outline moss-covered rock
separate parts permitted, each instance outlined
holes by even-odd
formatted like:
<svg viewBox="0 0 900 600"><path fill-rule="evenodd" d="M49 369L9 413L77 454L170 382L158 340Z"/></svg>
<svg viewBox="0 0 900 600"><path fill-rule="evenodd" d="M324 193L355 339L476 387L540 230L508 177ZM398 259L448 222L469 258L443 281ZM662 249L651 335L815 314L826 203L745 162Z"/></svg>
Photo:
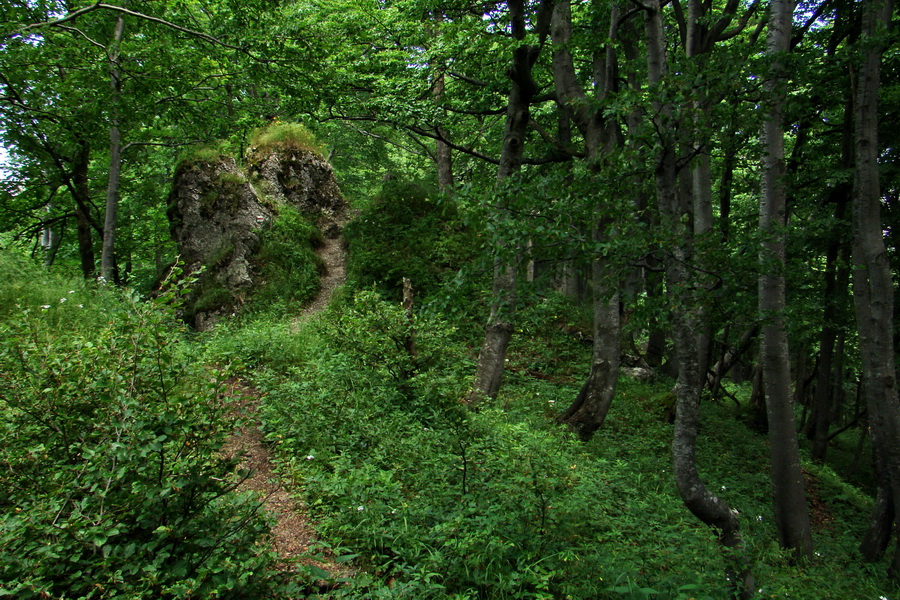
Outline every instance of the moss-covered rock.
<svg viewBox="0 0 900 600"><path fill-rule="evenodd" d="M289 302L298 301L316 291L318 268L312 248L320 227L333 238L340 234L346 208L331 167L315 150L297 141L296 130L290 129L294 137L283 135L250 148L247 170L240 169L233 158L215 152L185 156L176 169L168 209L170 229L188 273L201 273L187 302L185 318L199 328L206 328L222 314L235 312L260 289L268 302L278 302L271 293L288 288L274 285L273 265L285 264L294 273L304 274L302 285L291 279Z"/></svg>

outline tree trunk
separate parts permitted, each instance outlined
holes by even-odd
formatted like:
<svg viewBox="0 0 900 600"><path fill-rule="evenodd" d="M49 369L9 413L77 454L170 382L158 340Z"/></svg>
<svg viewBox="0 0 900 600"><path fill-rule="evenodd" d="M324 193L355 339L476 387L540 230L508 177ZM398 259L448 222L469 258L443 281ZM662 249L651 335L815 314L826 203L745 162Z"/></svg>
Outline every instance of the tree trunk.
<svg viewBox="0 0 900 600"><path fill-rule="evenodd" d="M75 211L80 262L83 275L86 279L93 278L95 270L95 256L93 248L92 225L89 212L90 193L88 173L90 158L88 143L81 141L74 159L71 190L75 204Z"/></svg>
<svg viewBox="0 0 900 600"><path fill-rule="evenodd" d="M740 597L749 598L756 590L739 532L739 522L727 503L710 492L700 478L697 467L696 445L699 428L700 380L698 369L698 342L697 301L692 296L693 281L688 266L691 261L690 245L692 233L685 224L682 207L678 199L675 141L664 136L659 141L661 145L655 171L656 190L663 226L678 228L680 242L667 250L666 257L667 290L672 313L672 334L679 362L679 371L675 390L677 401L672 450L676 483L685 506L701 521L717 530L719 540L726 552L728 577ZM666 73L665 50L666 44L660 0L650 0L647 4L646 21L648 80L651 88L657 88L663 83ZM658 91L653 102L659 132L667 132L672 124L672 106L658 96Z"/></svg>
<svg viewBox="0 0 900 600"><path fill-rule="evenodd" d="M454 181L452 167L452 156L450 146L443 140L447 139L448 133L442 126L436 125L437 138L434 156L437 168L438 188L441 192L449 192L454 186ZM445 65L441 65L436 72L432 94L437 103L442 102L445 90ZM435 11L434 20L439 23L445 19L442 11Z"/></svg>
<svg viewBox="0 0 900 600"><path fill-rule="evenodd" d="M878 94L880 82L880 64L884 46L879 37L888 27L892 10L892 0L870 0L863 4L862 55L854 74L855 86L854 105L855 145L854 189L852 204L853 238L853 288L858 327L863 389L867 400L869 420L876 463L880 502L862 550L865 557L876 558L882 554L883 548L873 547L869 540L883 539L878 529L884 529L887 516L879 515L880 506L889 501L894 509L900 505L900 406L897 395L893 340L893 285L880 214L881 195L878 164ZM900 564L900 550L895 554L892 570L896 573Z"/></svg>
<svg viewBox="0 0 900 600"><path fill-rule="evenodd" d="M485 329L485 337L478 357L474 386L468 397L468 404L474 405L484 398L496 398L501 385L507 347L512 335L516 301L516 253L510 253L500 244L497 249L498 257L495 261L492 287L493 297L490 313ZM540 52L540 47L523 43L514 49L512 64L507 74L511 82L507 108L504 136L497 176L498 183L511 176L520 169L527 129L530 118L530 103L537 90L537 85L532 78L532 68ZM514 0L508 3L513 37L521 42L526 37L526 6L524 0ZM541 22L550 18L544 5L548 0L543 0L537 12L539 31L550 24ZM501 205L499 218L503 220L506 207Z"/></svg>
<svg viewBox="0 0 900 600"><path fill-rule="evenodd" d="M760 230L763 240L760 252L759 306L762 328L761 362L767 411L775 514L781 545L793 551L794 558L803 561L812 558L812 541L808 509L799 457L799 448L790 391L791 379L787 337L784 320L786 302L785 259L786 194L785 187L783 103L785 95L786 76L783 57L789 48L794 0L776 0L770 6L769 29L766 53L775 60L764 86L770 97L769 113L763 127L763 146L764 152L760 209Z"/></svg>
<svg viewBox="0 0 900 600"><path fill-rule="evenodd" d="M117 18L115 28L114 39L108 51L111 95L110 100L110 159L101 261L101 277L107 282L115 281L115 240L121 168L122 164L121 152L122 148L119 118L119 99L121 92L121 78L119 66L119 49L124 31L124 16L120 14Z"/></svg>
<svg viewBox="0 0 900 600"><path fill-rule="evenodd" d="M842 369L840 357L835 350L838 335L839 305L844 298L846 281L844 277L840 277L840 270L847 270L843 267L836 266L838 262L844 263L846 258L840 234L836 231L829 243L826 253L823 324L819 338L819 359L816 377L816 387L811 420L811 435L813 442L812 457L815 462L824 462L828 445L828 435L831 422L832 408L836 392L835 385L835 373ZM843 221L846 205L846 194L840 193L835 210L835 216L838 221Z"/></svg>
<svg viewBox="0 0 900 600"><path fill-rule="evenodd" d="M615 392L619 369L621 328L619 302L618 278L607 260L597 256L592 263L592 285L594 312L594 330L592 367L585 383L572 405L557 420L567 424L584 440L588 440L604 421L611 405ZM561 0L554 5L551 26L551 34L553 42L553 70L557 101L564 113L570 116L584 137L588 167L597 172L602 153L612 151L618 143L614 124L606 120L588 99L577 78L573 60L568 48L571 36L571 9L569 0ZM607 96L616 84L616 57L610 43L606 49L604 59L595 61L596 70L595 79L601 98ZM596 206L593 226L593 241L598 244L605 241L610 224L600 206ZM610 39L615 40L619 7L614 3L612 7Z"/></svg>

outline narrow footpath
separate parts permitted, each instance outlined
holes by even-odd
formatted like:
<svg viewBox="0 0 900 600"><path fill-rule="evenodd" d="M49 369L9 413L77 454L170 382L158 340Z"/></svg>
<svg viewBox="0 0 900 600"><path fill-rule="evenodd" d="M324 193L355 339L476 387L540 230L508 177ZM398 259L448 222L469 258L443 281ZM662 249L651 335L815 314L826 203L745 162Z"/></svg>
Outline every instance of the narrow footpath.
<svg viewBox="0 0 900 600"><path fill-rule="evenodd" d="M347 577L347 567L328 560L314 562L307 556L316 539L314 528L308 519L305 508L301 501L291 497L289 485L275 469L270 451L260 430L257 413L260 393L246 382L234 381L230 393L248 399L239 407L251 420L244 426L235 431L222 450L228 456L241 458L240 469L247 469L251 475L239 486L237 491L254 491L264 499L263 509L275 518L276 522L271 532L272 547L282 559L284 571L293 571L301 564L314 564L336 577ZM345 279L345 261L341 239L327 239L317 251L325 266L325 273L322 277L320 291L312 302L294 320L293 327L298 327L299 323L320 311L326 306L334 291Z"/></svg>

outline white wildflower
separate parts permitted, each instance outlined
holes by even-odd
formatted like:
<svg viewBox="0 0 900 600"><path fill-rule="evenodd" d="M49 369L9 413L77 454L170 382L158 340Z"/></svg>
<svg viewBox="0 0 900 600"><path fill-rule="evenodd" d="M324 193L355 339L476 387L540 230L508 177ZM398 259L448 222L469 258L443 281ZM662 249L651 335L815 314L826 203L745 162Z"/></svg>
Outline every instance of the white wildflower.
<svg viewBox="0 0 900 600"><path fill-rule="evenodd" d="M364 506L361 506L361 505L357 507L357 511L360 512L364 510Z"/></svg>
<svg viewBox="0 0 900 600"><path fill-rule="evenodd" d="M67 298L65 297L61 298L60 299L60 303L63 303L67 301Z"/></svg>
<svg viewBox="0 0 900 600"><path fill-rule="evenodd" d="M306 456L306 460L312 460L316 457L314 455L310 454Z"/></svg>

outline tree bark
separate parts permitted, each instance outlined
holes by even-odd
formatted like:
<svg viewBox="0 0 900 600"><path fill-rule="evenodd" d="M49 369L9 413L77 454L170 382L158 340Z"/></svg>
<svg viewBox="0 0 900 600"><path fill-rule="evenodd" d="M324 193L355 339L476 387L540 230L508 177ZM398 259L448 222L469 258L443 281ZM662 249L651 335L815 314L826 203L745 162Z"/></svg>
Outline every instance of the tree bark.
<svg viewBox="0 0 900 600"><path fill-rule="evenodd" d="M852 204L853 240L853 288L859 338L863 388L866 398L878 479L879 499L871 526L862 546L863 555L873 559L881 556L886 544L880 543L888 516L887 502L893 510L900 505L900 406L897 395L893 340L893 287L891 270L884 242L880 211L881 195L878 162L878 94L880 83L880 66L884 45L879 38L889 25L893 2L889 0L869 0L861 5L863 16L861 59L855 70L854 116L855 140L854 190ZM892 572L896 575L900 566L900 548L893 559Z"/></svg>
<svg viewBox="0 0 900 600"><path fill-rule="evenodd" d="M582 440L588 440L605 420L615 394L620 358L621 327L619 302L618 277L608 260L596 256L592 262L592 281L594 328L592 368L577 398L557 420L572 427ZM551 24L551 37L553 41L553 69L557 100L562 110L575 123L585 140L586 158L589 168L596 172L603 153L612 151L618 143L614 122L607 121L588 98L578 81L572 57L568 47L571 36L571 13L570 0L561 0L554 5ZM601 99L613 92L616 84L616 57L611 42L607 47L602 60L595 61L595 81ZM593 241L598 244L606 240L611 224L599 205L594 208ZM615 40L619 9L617 4L612 3L610 41Z"/></svg>
<svg viewBox="0 0 900 600"><path fill-rule="evenodd" d="M740 536L738 519L727 503L712 493L701 480L697 468L696 445L699 428L700 380L698 369L698 343L697 300L692 297L691 248L692 231L688 228L678 196L675 140L662 135L654 176L663 226L677 228L679 242L667 249L666 256L667 291L672 312L672 335L679 361L679 369L676 387L676 413L672 449L676 483L685 506L699 519L716 530L728 560L727 567L728 577L740 597L749 598L756 589ZM658 131L667 132L672 123L672 106L660 96L659 86L663 83L667 72L665 57L666 40L660 0L651 0L645 4L648 77L651 90Z"/></svg>
<svg viewBox="0 0 900 600"><path fill-rule="evenodd" d="M107 282L115 281L115 241L121 168L122 168L119 99L121 92L121 75L119 65L119 51L124 32L124 16L119 13L116 22L113 42L108 50L110 81L110 159L101 258L101 277Z"/></svg>
<svg viewBox="0 0 900 600"><path fill-rule="evenodd" d="M760 230L763 240L760 251L759 308L762 324L761 362L767 410L775 516L782 547L792 550L795 559L803 561L812 558L812 541L809 516L799 456L799 447L791 398L791 374L784 314L786 305L785 256L786 194L785 185L783 104L786 93L786 68L782 60L789 47L794 0L776 0L771 3L768 27L767 54L775 60L765 84L770 104L767 118L763 126L762 143L764 152L760 206Z"/></svg>
<svg viewBox="0 0 900 600"><path fill-rule="evenodd" d="M75 201L75 211L80 262L83 275L85 279L93 278L95 271L95 256L93 247L92 226L89 213L90 201L90 194L88 174L90 159L89 147L86 141L81 141L73 161L73 166L71 192Z"/></svg>
<svg viewBox="0 0 900 600"><path fill-rule="evenodd" d="M846 299L846 269L837 265L847 261L840 234L836 231L829 243L826 253L823 323L819 338L819 359L816 377L816 387L811 418L812 457L815 462L824 462L827 451L833 404L835 395L835 372L842 370L841 358L835 350L838 335L839 309L842 299ZM839 191L835 213L836 220L843 221L848 197Z"/></svg>
<svg viewBox="0 0 900 600"><path fill-rule="evenodd" d="M443 192L449 192L454 186L454 182L452 166L452 156L451 147L444 141L449 134L441 125L436 125L437 138L435 144L435 160L437 169L438 189ZM436 102L440 103L443 99L445 88L445 65L441 65L437 70L432 91L433 96ZM439 23L445 19L442 11L435 11L434 20Z"/></svg>
<svg viewBox="0 0 900 600"><path fill-rule="evenodd" d="M484 398L496 398L501 385L507 347L512 335L516 301L516 252L511 253L500 244L497 249L498 257L495 261L492 286L493 298L489 317L485 329L485 336L477 362L475 381L467 400L470 405L474 405ZM532 76L532 68L540 53L540 47L522 43L513 52L512 64L507 73L511 83L508 99L504 137L497 175L498 184L520 170L528 124L530 119L530 103L537 91L537 86ZM527 11L524 0L515 0L508 2L513 37L520 42L525 40ZM549 27L548 0L543 0L537 12L537 29ZM505 205L498 208L500 220L504 218Z"/></svg>

